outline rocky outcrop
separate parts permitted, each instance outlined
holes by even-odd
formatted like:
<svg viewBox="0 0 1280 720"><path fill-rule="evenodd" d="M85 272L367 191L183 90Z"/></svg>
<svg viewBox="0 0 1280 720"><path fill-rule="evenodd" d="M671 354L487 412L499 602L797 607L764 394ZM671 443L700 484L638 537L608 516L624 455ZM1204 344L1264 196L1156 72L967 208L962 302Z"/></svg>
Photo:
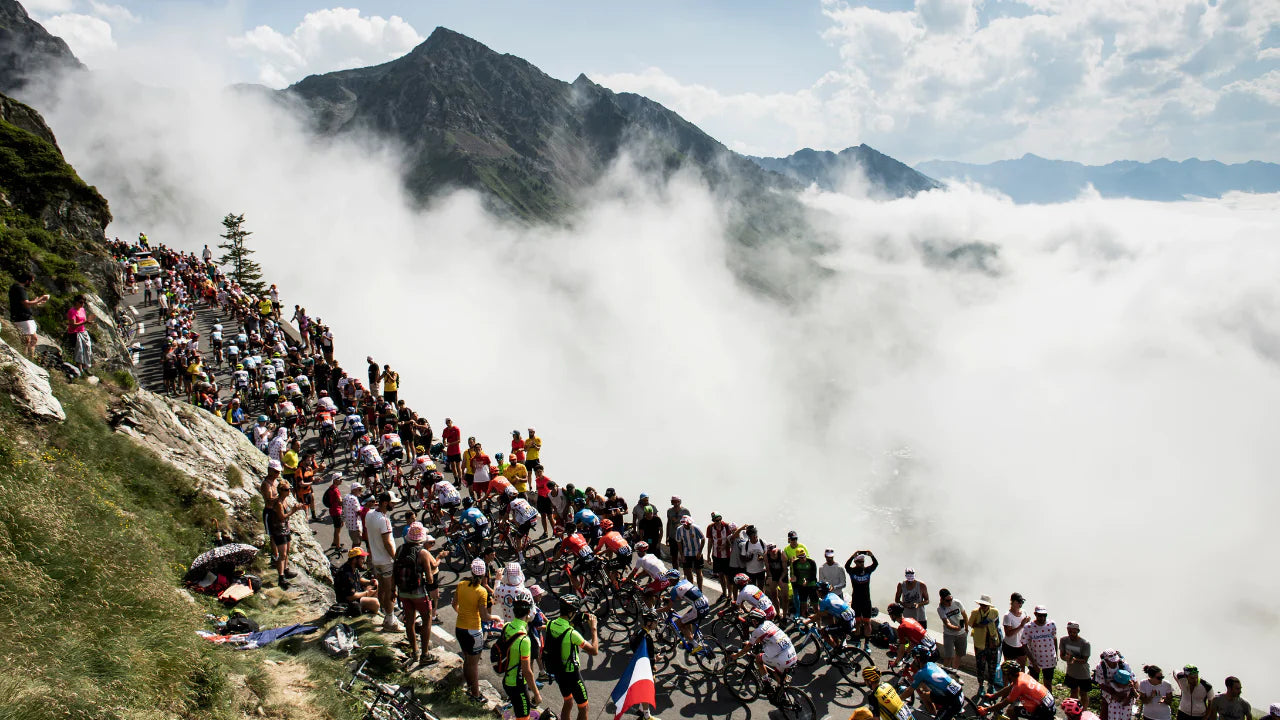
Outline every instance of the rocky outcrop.
<svg viewBox="0 0 1280 720"><path fill-rule="evenodd" d="M109 419L116 431L127 435L193 479L198 490L216 499L225 509L234 527L253 528L256 536L244 539L265 545L261 520L254 508L261 508L261 498L256 484L267 472L267 458L241 433L211 413L192 405L144 390L121 397L111 410ZM291 547L292 565L316 581L332 584L330 564L302 514L298 513L290 518L295 540ZM323 602L323 590L311 583L295 583L295 589L308 605Z"/></svg>
<svg viewBox="0 0 1280 720"><path fill-rule="evenodd" d="M77 60L64 40L51 34L29 16L20 3L15 0L0 0L0 92L8 94L23 90L37 77L53 72L83 69L83 65Z"/></svg>
<svg viewBox="0 0 1280 720"><path fill-rule="evenodd" d="M52 393L48 374L45 369L31 362L17 349L0 340L0 390L7 392L22 411L38 420L60 422L65 421L66 417L60 402Z"/></svg>

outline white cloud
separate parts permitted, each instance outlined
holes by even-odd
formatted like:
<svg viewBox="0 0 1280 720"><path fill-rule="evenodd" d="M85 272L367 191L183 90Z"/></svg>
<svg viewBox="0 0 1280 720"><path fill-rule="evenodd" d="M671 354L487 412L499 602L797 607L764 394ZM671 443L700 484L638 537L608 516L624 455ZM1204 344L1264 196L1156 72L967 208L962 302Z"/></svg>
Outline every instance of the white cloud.
<svg viewBox="0 0 1280 720"><path fill-rule="evenodd" d="M280 87L300 79L306 75L381 63L404 54L422 41L423 37L408 23L400 17L362 16L359 10L338 7L309 12L297 27L287 36L268 26L262 25L228 41L233 49L258 63L260 82L275 87Z"/></svg>
<svg viewBox="0 0 1280 720"><path fill-rule="evenodd" d="M1247 83L1262 82L1277 52L1262 47L1269 31L1280 22L1280 4L1270 0L1237 0L1233 2L1142 0L1131 2L1035 0L1019 4L1025 12L1002 15L974 0L918 0L912 10L883 11L840 0L820 0L829 25L822 37L840 51L841 64L802 90L767 95L721 93L712 88L685 83L655 67L637 74L597 74L593 78L609 87L646 94L673 107L731 145L767 148L772 154L786 154L804 146L838 149L863 141L911 161L936 156L987 160L1029 152L1097 161L1121 157L1208 156L1239 160L1270 147L1275 152L1274 131L1260 115L1280 112L1270 93L1248 90ZM1242 92L1250 92L1250 111L1232 115L1229 109Z"/></svg>
<svg viewBox="0 0 1280 720"><path fill-rule="evenodd" d="M131 24L139 22L139 18L132 13L129 9L121 5L112 4L95 0L90 0L90 6L93 14L96 16L114 24Z"/></svg>
<svg viewBox="0 0 1280 720"><path fill-rule="evenodd" d="M29 14L36 15L42 15L52 13L63 13L72 10L74 6L74 0L24 0L22 4Z"/></svg>
<svg viewBox="0 0 1280 720"><path fill-rule="evenodd" d="M63 13L44 20L43 24L48 31L64 40L76 56L82 60L91 61L96 57L116 49L116 43L113 37L111 25L100 18L89 15L74 13Z"/></svg>

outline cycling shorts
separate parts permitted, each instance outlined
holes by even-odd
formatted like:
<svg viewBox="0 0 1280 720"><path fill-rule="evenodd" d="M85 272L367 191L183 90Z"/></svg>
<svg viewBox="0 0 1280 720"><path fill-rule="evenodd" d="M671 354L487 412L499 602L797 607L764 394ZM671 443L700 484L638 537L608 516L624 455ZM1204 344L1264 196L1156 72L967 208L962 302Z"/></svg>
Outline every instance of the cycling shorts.
<svg viewBox="0 0 1280 720"><path fill-rule="evenodd" d="M384 458L386 460L399 460L403 458L404 452L402 447L394 447L386 451Z"/></svg>
<svg viewBox="0 0 1280 720"><path fill-rule="evenodd" d="M703 603L695 603L685 610L679 617L681 624L687 624L705 617L710 612L710 604L704 601Z"/></svg>
<svg viewBox="0 0 1280 720"><path fill-rule="evenodd" d="M783 671L794 667L798 661L798 656L793 648L790 652L782 651L767 651L760 654L759 656L763 661L766 666L775 671Z"/></svg>
<svg viewBox="0 0 1280 720"><path fill-rule="evenodd" d="M517 526L515 529L520 537L525 537L529 535L536 526L538 518L535 515L535 517Z"/></svg>
<svg viewBox="0 0 1280 720"><path fill-rule="evenodd" d="M585 705L587 701L587 692L579 668L574 670L555 673L555 680L563 698L568 699L572 697L575 703L579 706Z"/></svg>

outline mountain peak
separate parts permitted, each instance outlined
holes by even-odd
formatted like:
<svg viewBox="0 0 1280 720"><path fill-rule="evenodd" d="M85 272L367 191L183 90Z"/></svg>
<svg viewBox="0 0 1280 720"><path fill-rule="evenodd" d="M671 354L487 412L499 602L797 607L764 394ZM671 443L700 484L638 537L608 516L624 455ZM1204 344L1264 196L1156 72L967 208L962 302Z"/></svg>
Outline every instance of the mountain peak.
<svg viewBox="0 0 1280 720"><path fill-rule="evenodd" d="M15 0L0 0L0 92L7 94L19 93L33 77L52 71L54 72L84 68L63 40L51 34L37 22L30 18L23 6Z"/></svg>

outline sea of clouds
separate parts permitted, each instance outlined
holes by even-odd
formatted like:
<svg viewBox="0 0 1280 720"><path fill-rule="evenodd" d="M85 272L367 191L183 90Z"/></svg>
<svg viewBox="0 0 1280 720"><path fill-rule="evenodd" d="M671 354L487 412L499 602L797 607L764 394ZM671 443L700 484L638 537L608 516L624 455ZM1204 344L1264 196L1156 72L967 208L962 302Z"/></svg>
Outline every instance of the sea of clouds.
<svg viewBox="0 0 1280 720"><path fill-rule="evenodd" d="M624 157L582 200L582 211L568 227L531 227L494 218L472 192L454 192L416 210L400 188L400 152L367 140L318 143L280 107L258 96L206 88L159 91L100 74L67 87L43 107L67 157L110 201L115 220L108 233L127 239L144 230L153 240L190 251L217 244L223 215L244 212L254 250L289 309L298 302L335 329L339 360L362 376L366 354L402 372L402 395L439 429L447 415L493 450L531 424L545 437L544 463L556 480L665 498L679 493L702 521L714 509L775 539L794 527L813 552L833 546L841 563L854 549L873 548L883 563L872 588L881 607L908 565L935 591L948 586L968 608L981 592L1003 601L1014 590L1047 607L1063 633L1067 619L1080 621L1096 652L1115 645L1136 665L1197 663L1217 686L1228 672L1242 676L1249 696L1280 690L1267 661L1280 640L1274 520L1280 497L1274 477L1280 462L1280 195L1165 204L1089 197L1054 206L1018 206L981 188L959 186L893 202L813 191L804 194L830 246L797 303L783 304L753 292L728 269L725 213L695 174L682 172L665 183L638 176Z"/></svg>

